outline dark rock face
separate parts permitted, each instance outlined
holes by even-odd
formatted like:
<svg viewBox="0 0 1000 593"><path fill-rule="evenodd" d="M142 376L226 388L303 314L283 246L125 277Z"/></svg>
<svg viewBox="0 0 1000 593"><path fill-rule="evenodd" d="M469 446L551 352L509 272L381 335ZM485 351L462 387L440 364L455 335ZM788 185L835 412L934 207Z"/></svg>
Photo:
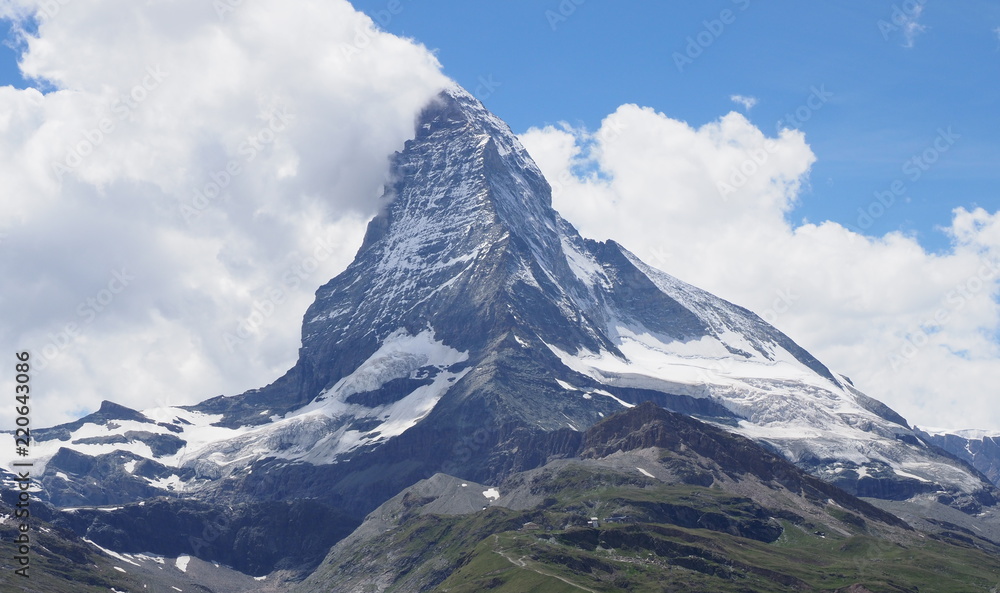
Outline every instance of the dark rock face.
<svg viewBox="0 0 1000 593"><path fill-rule="evenodd" d="M109 401L103 401L99 410L77 421L52 428L34 430L33 435L37 441L45 441L54 439L69 440L71 433L88 423L103 426L117 422L128 420L139 422L151 423L151 420L139 412Z"/></svg>
<svg viewBox="0 0 1000 593"><path fill-rule="evenodd" d="M318 564L331 546L357 528L358 522L326 504L307 500L285 503L246 504L223 508L201 502L157 499L111 511L82 509L69 513L60 513L52 524L83 534L103 547L126 553L151 553L174 557L186 554L221 563L250 575L265 575L276 570L309 570Z"/></svg>
<svg viewBox="0 0 1000 593"><path fill-rule="evenodd" d="M376 390L369 391L352 394L345 399L347 403L363 405L369 407L375 407L397 402L411 393L416 389L434 383L430 378L439 370L432 367L427 372L427 377L419 379L402 378L389 381Z"/></svg>
<svg viewBox="0 0 1000 593"><path fill-rule="evenodd" d="M876 517L885 523L902 527L907 525L893 515L857 499L840 489L807 474L790 462L767 451L753 441L727 432L689 417L667 411L651 403L646 403L602 422L588 431L580 456L584 458L605 457L617 451L625 451L655 447L678 452L690 450L705 458L710 459L733 477L750 474L766 482L774 482L813 501L833 500L845 508L861 512L867 516Z"/></svg>
<svg viewBox="0 0 1000 593"><path fill-rule="evenodd" d="M59 506L115 505L162 495L162 490L151 485L150 481L160 480L175 475L182 479L190 479L194 472L188 468L174 469L127 452L118 452L95 456L88 456L62 447L49 461L42 479L46 485L45 500ZM130 462L134 464L133 472L125 471L122 466ZM71 480L68 476L87 476L87 480Z"/></svg>
<svg viewBox="0 0 1000 593"><path fill-rule="evenodd" d="M992 436L966 437L955 434L935 434L921 433L924 439L962 460L967 462L981 472L993 483L1000 486L1000 437Z"/></svg>
<svg viewBox="0 0 1000 593"><path fill-rule="evenodd" d="M850 383L851 387L856 399L862 406L880 417L896 424L904 428L909 428L909 423L903 417L883 403L860 392L853 388L853 383ZM912 435L908 435L912 439L916 439Z"/></svg>
<svg viewBox="0 0 1000 593"><path fill-rule="evenodd" d="M185 441L173 435L158 434L145 431L128 431L123 434L107 436L85 438L76 440L73 444L123 444L138 441L148 444L156 457L173 455L186 445Z"/></svg>

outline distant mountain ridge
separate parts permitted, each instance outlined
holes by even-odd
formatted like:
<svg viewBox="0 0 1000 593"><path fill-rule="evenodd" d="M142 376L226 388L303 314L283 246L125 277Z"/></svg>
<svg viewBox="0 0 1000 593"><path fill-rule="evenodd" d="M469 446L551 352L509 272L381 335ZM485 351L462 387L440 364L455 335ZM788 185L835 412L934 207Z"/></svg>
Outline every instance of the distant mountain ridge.
<svg viewBox="0 0 1000 593"><path fill-rule="evenodd" d="M918 433L926 440L962 460L968 462L995 484L1000 485L1000 433L977 430L962 430L952 431L941 429L917 429Z"/></svg>

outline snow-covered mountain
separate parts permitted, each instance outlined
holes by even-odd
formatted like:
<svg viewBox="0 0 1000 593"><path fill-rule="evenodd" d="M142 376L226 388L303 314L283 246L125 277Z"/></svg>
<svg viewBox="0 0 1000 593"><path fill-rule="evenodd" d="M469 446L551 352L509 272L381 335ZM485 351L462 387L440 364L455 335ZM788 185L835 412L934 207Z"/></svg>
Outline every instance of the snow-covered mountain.
<svg viewBox="0 0 1000 593"><path fill-rule="evenodd" d="M353 264L320 289L305 316L298 364L271 385L236 396L213 398L195 406L132 410L106 402L99 411L77 422L37 432L34 450L44 470L41 496L59 506L121 505L164 495L219 504L312 499L359 518L408 486L441 471L486 484L571 451L573 436L606 416L645 401L705 419L764 444L810 472L857 495L897 500L919 498L946 503L972 514L996 503L993 488L978 471L927 443L929 435L912 431L898 414L863 393L758 316L648 266L617 243L586 240L552 209L550 186L507 126L464 90L447 88L420 116L414 137L392 161L394 182L386 188L384 210L372 222Z"/></svg>
<svg viewBox="0 0 1000 593"><path fill-rule="evenodd" d="M973 466L994 483L1000 485L1000 432L977 430L950 430L918 427L917 431L925 441L933 444Z"/></svg>

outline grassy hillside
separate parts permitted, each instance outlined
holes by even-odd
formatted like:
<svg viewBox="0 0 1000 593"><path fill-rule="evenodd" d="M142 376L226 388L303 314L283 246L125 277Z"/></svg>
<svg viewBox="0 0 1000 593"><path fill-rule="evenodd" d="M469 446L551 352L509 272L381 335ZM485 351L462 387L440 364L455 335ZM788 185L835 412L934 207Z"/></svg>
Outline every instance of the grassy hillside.
<svg viewBox="0 0 1000 593"><path fill-rule="evenodd" d="M511 476L498 487L501 499L470 511L465 495L487 487L438 476L402 494L373 513L359 531L333 549L319 569L293 591L297 593L478 593L641 592L728 593L819 591L854 593L997 593L1000 589L1000 545L957 526L932 533L915 530L897 517L811 477L748 440L661 410L638 408L591 429L580 458L555 459L540 468Z"/></svg>

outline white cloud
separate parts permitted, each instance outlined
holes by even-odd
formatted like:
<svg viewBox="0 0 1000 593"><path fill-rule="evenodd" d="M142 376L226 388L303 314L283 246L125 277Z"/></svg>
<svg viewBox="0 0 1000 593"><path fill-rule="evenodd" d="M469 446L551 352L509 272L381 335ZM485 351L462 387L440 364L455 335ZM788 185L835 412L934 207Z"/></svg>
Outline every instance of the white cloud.
<svg viewBox="0 0 1000 593"><path fill-rule="evenodd" d="M751 96L746 96L737 94L730 97L731 101L743 107L744 110L748 112L758 103L758 99Z"/></svg>
<svg viewBox="0 0 1000 593"><path fill-rule="evenodd" d="M1000 350L995 339L1000 325L997 297L1000 271L984 267L984 262L1000 262L1000 214L957 209L948 228L954 242L948 254L927 253L913 238L895 232L881 237L862 236L834 222L796 224L788 221L815 157L801 132L787 130L770 139L736 112L697 129L648 109L626 104L607 117L594 135L567 127L530 130L521 138L553 185L555 206L588 237L615 239L658 268L760 313L837 371L849 375L865 392L888 403L914 423L1000 429L1000 410L995 403L995 387L1000 381ZM582 180L572 173L583 170L591 172Z"/></svg>
<svg viewBox="0 0 1000 593"><path fill-rule="evenodd" d="M903 46L907 48L914 47L916 38L926 30L926 26L919 23L919 20L923 14L924 4L916 4L908 13L902 14L899 19L904 41Z"/></svg>
<svg viewBox="0 0 1000 593"><path fill-rule="evenodd" d="M299 343L301 316L316 289L349 263L388 171L387 157L411 136L415 114L446 82L432 53L417 44L375 30L370 20L342 0L263 0L247 2L92 0L66 3L12 0L0 3L0 17L19 18L40 12L38 34L28 37L20 68L52 92L0 87L0 203L5 215L0 225L0 272L6 280L0 306L0 343L6 352L29 348L43 365L34 372L36 427L68 420L108 399L139 408L166 403L181 404L264 385L292 366ZM219 15L216 4L233 8Z"/></svg>
<svg viewBox="0 0 1000 593"><path fill-rule="evenodd" d="M51 5L22 60L22 69L54 92L0 88L0 208L0 272L6 281L0 304L0 345L6 353L29 347L39 359L56 352L46 367L35 371L35 426L70 420L107 398L135 407L187 403L264 385L292 365L299 342L300 319L316 288L344 267L355 251L387 170L385 158L411 135L414 114L445 81L433 56L422 47L372 29L370 21L342 0L248 1L221 16L203 0L50 2L0 0L0 17L21 17ZM834 223L792 225L787 220L815 157L799 131L768 138L737 113L697 130L646 109L623 105L593 137L569 128L531 131L525 141L557 188L556 205L590 237L614 237L660 268L762 313L868 391L922 423L1000 427L991 389L1000 376L995 334L998 317L993 279L973 291L981 260L1000 257L1000 222L994 213L958 210L949 228L955 243L950 254L931 255L906 236L862 237ZM893 372L888 360L924 327L929 341ZM607 175L577 179L570 170L579 160L594 161ZM237 334L241 321L253 331L229 348L224 337ZM943 308L949 319L936 329L933 318ZM10 427L10 409L0 407L0 421Z"/></svg>

